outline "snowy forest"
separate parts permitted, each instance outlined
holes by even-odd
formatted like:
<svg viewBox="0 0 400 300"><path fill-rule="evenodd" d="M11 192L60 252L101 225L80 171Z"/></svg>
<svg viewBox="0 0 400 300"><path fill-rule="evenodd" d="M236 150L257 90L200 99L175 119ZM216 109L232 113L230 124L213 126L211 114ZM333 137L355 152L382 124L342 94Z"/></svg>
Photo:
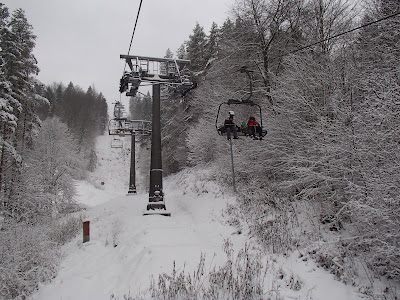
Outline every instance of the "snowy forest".
<svg viewBox="0 0 400 300"><path fill-rule="evenodd" d="M215 125L218 106L229 99L246 99L249 94L249 80L240 70L244 66L252 70L253 100L262 107L263 126L268 132L263 141L242 137L233 142L237 192L237 203L226 208L230 224L240 231L247 229L266 252L285 255L295 250L312 259L321 267L335 275L336 279L349 285L358 286L360 270L372 281L376 278L387 283L387 291L380 299L398 299L396 288L400 282L400 69L400 4L398 0L370 0L361 8L346 0L247 0L235 2L230 17L219 27L215 22L207 32L198 22L189 36L174 55L169 48L164 56L191 60L191 69L196 75L197 87L183 97L162 89L162 117L163 171L166 176L190 168L207 167L209 179L233 190L229 144L225 136L218 135ZM37 288L39 281L49 281L57 272L57 256L60 246L79 233L81 220L68 214L81 209L74 201L74 180L84 178L86 171L93 171L97 163L93 147L95 139L105 131L108 121L106 98L91 86L85 91L71 83L46 86L35 80L40 64L32 54L35 44L35 35L22 9L11 13L0 3L0 119L0 297L7 299L24 299ZM151 120L151 95L130 98L130 112L132 119ZM253 107L233 108L237 122L246 121L250 114L259 117ZM364 293L374 299L373 291L366 289ZM228 116L225 110L220 121Z"/></svg>
<svg viewBox="0 0 400 300"><path fill-rule="evenodd" d="M108 123L107 103L105 98L91 86L85 91L71 82L67 87L60 83L55 83L47 87L35 78L39 71L38 63L33 54L36 36L22 9L17 9L11 13L5 5L0 2L0 195L0 299L10 299L23 298L36 286L38 281L54 275L54 254L60 244L77 233L76 220L65 219L68 213L78 209L73 199L75 192L74 180L84 178L86 171L92 170L96 165L96 155L93 148L94 140L105 131ZM63 223L58 223L63 218Z"/></svg>
<svg viewBox="0 0 400 300"><path fill-rule="evenodd" d="M246 225L267 251L281 254L298 248L312 256L320 265L336 275L338 279L349 284L356 284L358 269L369 270L371 278L377 276L400 282L400 163L400 82L399 77L400 55L400 3L396 0L377 0L365 2L362 10L354 6L351 1L329 0L291 1L249 0L236 2L232 16L219 27L214 23L207 33L201 25L197 24L188 39L177 51L176 58L191 59L191 69L197 73L198 86L182 99L169 97L162 104L163 136L163 158L165 171L170 174L192 166L206 165L213 170L209 175L223 185L232 185L229 145L225 137L218 135L215 126L218 105L229 99L245 99L249 92L248 78L239 71L243 65L253 71L253 101L262 106L264 127L269 132L263 141L252 141L244 136L234 141L235 169L238 193L238 205L230 208L233 223L240 228ZM236 108L236 122L247 121L241 114L257 114L253 111ZM131 100L131 108L146 103L146 97L140 97L139 101ZM172 57L169 48L165 57ZM225 112L221 122L229 115Z"/></svg>

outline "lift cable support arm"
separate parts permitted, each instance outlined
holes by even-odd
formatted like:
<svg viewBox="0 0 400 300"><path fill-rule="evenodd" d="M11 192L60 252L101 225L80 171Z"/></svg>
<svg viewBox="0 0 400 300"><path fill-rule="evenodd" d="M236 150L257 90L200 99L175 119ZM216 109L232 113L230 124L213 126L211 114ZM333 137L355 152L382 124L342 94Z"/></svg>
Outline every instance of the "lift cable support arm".
<svg viewBox="0 0 400 300"><path fill-rule="evenodd" d="M135 96L142 81L145 81L154 84L161 83L166 85L184 96L188 91L196 87L198 85L193 82L193 75L189 68L190 64L190 60L167 58L160 58L132 55L120 55L120 58L125 60L130 69L130 72L124 72L120 82L120 93L127 91L126 96Z"/></svg>

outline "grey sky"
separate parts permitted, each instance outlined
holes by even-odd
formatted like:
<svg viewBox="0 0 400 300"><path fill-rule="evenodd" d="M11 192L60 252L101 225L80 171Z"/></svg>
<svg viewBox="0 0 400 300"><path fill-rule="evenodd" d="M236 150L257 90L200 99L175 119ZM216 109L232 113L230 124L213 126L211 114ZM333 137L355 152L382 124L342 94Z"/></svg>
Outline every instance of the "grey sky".
<svg viewBox="0 0 400 300"><path fill-rule="evenodd" d="M89 86L94 85L97 91L103 93L109 103L119 99L120 95L118 91L119 83L124 67L124 61L119 58L119 54L127 54L140 0L8 0L2 1L11 12L17 8L24 9L29 23L33 26L34 33L37 37L34 53L38 61L38 65L41 71L38 77L43 83L62 82L67 85L70 81L86 90ZM178 47L189 37L197 21L204 29L207 34L214 20L220 27L228 15L228 11L234 0L144 0L143 3L130 54L157 57L163 57L168 47L175 54ZM127 98L123 95L122 100Z"/></svg>

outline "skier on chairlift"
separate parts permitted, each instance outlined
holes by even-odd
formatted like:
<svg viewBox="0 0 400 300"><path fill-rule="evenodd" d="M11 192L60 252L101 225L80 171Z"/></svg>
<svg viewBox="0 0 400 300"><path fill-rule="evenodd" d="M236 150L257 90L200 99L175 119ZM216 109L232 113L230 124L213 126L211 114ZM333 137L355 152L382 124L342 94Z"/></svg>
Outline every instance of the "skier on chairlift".
<svg viewBox="0 0 400 300"><path fill-rule="evenodd" d="M241 124L240 128L240 132L242 132L246 137L248 134L248 127L246 122L244 120Z"/></svg>
<svg viewBox="0 0 400 300"><path fill-rule="evenodd" d="M231 138L231 132L233 132L234 137L232 138L237 139L238 139L237 131L235 122L233 120L234 116L234 112L233 111L229 111L229 117L225 120L224 124L225 130L227 134L227 139L230 140Z"/></svg>
<svg viewBox="0 0 400 300"><path fill-rule="evenodd" d="M247 123L248 131L249 135L256 139L262 140L262 129L259 124L253 116L250 116L248 121ZM257 138L256 134L257 132L258 136Z"/></svg>

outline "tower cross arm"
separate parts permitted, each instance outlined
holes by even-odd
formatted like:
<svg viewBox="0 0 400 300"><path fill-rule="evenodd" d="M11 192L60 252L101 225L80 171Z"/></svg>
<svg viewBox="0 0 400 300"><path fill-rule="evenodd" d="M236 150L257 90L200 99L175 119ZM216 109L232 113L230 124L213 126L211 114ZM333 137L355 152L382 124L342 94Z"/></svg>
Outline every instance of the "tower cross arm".
<svg viewBox="0 0 400 300"><path fill-rule="evenodd" d="M190 65L190 60L179 59L167 58L157 58L144 56L128 55L122 55L121 53L120 57L121 59L125 59L127 62L132 60L133 59L137 60L136 59L140 60L158 62L170 62L174 63L175 62L179 64Z"/></svg>

